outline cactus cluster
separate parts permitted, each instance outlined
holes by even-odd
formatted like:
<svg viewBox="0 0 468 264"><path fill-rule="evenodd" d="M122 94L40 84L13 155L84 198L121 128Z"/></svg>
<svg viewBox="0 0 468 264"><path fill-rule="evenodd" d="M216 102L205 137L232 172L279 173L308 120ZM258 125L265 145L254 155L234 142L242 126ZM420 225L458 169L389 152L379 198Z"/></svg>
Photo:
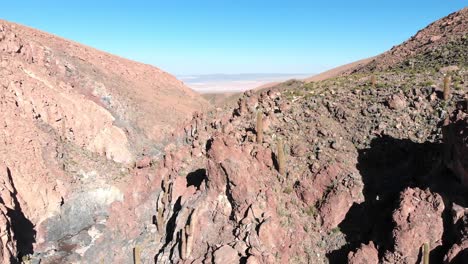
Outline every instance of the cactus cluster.
<svg viewBox="0 0 468 264"><path fill-rule="evenodd" d="M166 218L170 215L169 211L170 209L170 205L172 202L172 197L173 183L167 180L163 179L161 186L162 190L159 195L157 201L157 207L155 219L155 223L157 227L158 233L161 237L164 233L165 223ZM180 244L179 242L180 249L179 247L180 259L186 259L190 257L192 250L196 214L196 210L193 208L189 215L186 223L184 227L176 233L179 238ZM135 256L139 253L137 245L134 252ZM140 263L139 261L134 263Z"/></svg>
<svg viewBox="0 0 468 264"><path fill-rule="evenodd" d="M157 203L155 224L156 224L159 235L162 235L164 232L164 226L165 216L167 215L167 211L172 201L172 189L173 185L172 182L166 181L163 178L162 185L162 190L158 198Z"/></svg>
<svg viewBox="0 0 468 264"><path fill-rule="evenodd" d="M180 237L180 258L184 260L190 257L192 250L194 233L195 219L195 208L190 215L185 226L181 229L179 233Z"/></svg>

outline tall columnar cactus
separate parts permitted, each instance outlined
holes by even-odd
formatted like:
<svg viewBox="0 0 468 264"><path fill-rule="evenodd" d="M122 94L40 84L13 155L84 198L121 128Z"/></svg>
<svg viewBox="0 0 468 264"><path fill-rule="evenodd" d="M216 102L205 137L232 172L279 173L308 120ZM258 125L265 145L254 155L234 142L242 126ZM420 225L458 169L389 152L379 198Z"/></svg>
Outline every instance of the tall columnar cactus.
<svg viewBox="0 0 468 264"><path fill-rule="evenodd" d="M186 224L180 233L181 239L181 246L180 251L181 255L181 259L186 259L190 257L192 251L194 234L194 228L196 224L195 222L196 220L196 213L195 208L191 213L188 219Z"/></svg>
<svg viewBox="0 0 468 264"><path fill-rule="evenodd" d="M447 74L444 78L443 94L443 98L444 100L448 100L450 97L450 87L451 77L448 75Z"/></svg>
<svg viewBox="0 0 468 264"><path fill-rule="evenodd" d="M258 111L257 114L256 127L257 139L257 143L261 144L262 142L263 144L263 113L262 111Z"/></svg>
<svg viewBox="0 0 468 264"><path fill-rule="evenodd" d="M277 147L277 159L278 171L281 175L285 175L285 158L284 147L283 142L281 138L278 138Z"/></svg>
<svg viewBox="0 0 468 264"><path fill-rule="evenodd" d="M172 193L173 183L168 181L163 180L162 183L162 187L163 191L162 192L164 195L162 201L163 206L165 211L166 206L170 205L172 202Z"/></svg>
<svg viewBox="0 0 468 264"><path fill-rule="evenodd" d="M189 218L189 220L186 226L185 227L186 240L187 244L186 251L188 257L189 257L192 251L194 234L194 231L196 224L197 211L194 208Z"/></svg>
<svg viewBox="0 0 468 264"><path fill-rule="evenodd" d="M429 264L429 251L430 253L429 247L429 243L424 243L423 248L423 264Z"/></svg>
<svg viewBox="0 0 468 264"><path fill-rule="evenodd" d="M376 87L376 83L377 83L375 75L372 75L370 81L372 87Z"/></svg>
<svg viewBox="0 0 468 264"><path fill-rule="evenodd" d="M159 235L162 235L164 231L164 215L163 210L162 208L158 208L156 216L156 224Z"/></svg>
<svg viewBox="0 0 468 264"><path fill-rule="evenodd" d="M185 233L185 229L187 227L185 227L179 231L180 236L180 258L183 260L187 259L187 250L186 252L187 246L187 238Z"/></svg>
<svg viewBox="0 0 468 264"><path fill-rule="evenodd" d="M163 235L165 226L164 227L165 215L166 215L172 201L171 197L172 195L172 189L173 183L165 180L163 179L161 184L162 186L162 190L159 195L156 205L156 210L155 223L157 227L158 233L159 235Z"/></svg>
<svg viewBox="0 0 468 264"><path fill-rule="evenodd" d="M140 246L136 245L134 249L133 260L134 258L134 264L141 264L141 250Z"/></svg>
<svg viewBox="0 0 468 264"><path fill-rule="evenodd" d="M186 245L186 250L185 248L186 256L189 257L190 255L192 250L193 238L193 227L190 221L185 227Z"/></svg>

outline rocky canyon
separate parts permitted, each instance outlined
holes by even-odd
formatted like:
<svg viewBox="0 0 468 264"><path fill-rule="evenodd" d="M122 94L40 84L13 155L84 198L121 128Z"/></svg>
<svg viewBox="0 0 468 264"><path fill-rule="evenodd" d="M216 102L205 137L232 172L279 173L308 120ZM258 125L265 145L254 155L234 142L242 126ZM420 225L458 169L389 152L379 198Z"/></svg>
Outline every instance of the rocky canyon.
<svg viewBox="0 0 468 264"><path fill-rule="evenodd" d="M255 89L211 103L170 74L155 67L122 58L37 30L0 19L0 258L3 263L247 263L409 263L423 263L426 253L432 263L468 263L468 9L464 8L430 24L406 41L377 56L303 80L292 80Z"/></svg>

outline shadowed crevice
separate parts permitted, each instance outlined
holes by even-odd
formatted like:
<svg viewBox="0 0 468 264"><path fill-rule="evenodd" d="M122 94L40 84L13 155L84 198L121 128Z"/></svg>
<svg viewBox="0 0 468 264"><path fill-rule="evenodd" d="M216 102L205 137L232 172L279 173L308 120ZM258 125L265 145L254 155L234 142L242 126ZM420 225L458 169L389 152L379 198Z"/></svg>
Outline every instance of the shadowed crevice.
<svg viewBox="0 0 468 264"><path fill-rule="evenodd" d="M36 242L35 239L36 234L35 227L29 219L25 216L23 212L17 196L18 194L9 168L7 168L7 175L13 189L13 193L11 193L12 198L14 203L14 209L7 208L7 215L11 221L11 226L14 233L14 239L17 244L17 258L21 261L22 257L33 253L33 244Z"/></svg>
<svg viewBox="0 0 468 264"><path fill-rule="evenodd" d="M197 170L192 172L188 174L186 178L187 182L187 187L192 186L193 186L198 189L199 189L203 181L207 179L206 169L199 169Z"/></svg>

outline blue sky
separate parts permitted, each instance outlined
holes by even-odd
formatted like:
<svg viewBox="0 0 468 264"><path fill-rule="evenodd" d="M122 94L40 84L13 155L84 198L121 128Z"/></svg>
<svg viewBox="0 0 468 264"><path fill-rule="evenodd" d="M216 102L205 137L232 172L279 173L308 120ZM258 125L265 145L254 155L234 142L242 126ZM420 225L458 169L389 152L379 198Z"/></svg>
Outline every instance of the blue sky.
<svg viewBox="0 0 468 264"><path fill-rule="evenodd" d="M298 0L269 1L177 0L152 1L90 0L71 1L31 0L1 2L0 18L37 28L118 55L157 66L174 74L247 73L316 73L335 66L378 54L405 40L431 22L467 6L468 0L378 1L340 1L330 0L326 1Z"/></svg>

